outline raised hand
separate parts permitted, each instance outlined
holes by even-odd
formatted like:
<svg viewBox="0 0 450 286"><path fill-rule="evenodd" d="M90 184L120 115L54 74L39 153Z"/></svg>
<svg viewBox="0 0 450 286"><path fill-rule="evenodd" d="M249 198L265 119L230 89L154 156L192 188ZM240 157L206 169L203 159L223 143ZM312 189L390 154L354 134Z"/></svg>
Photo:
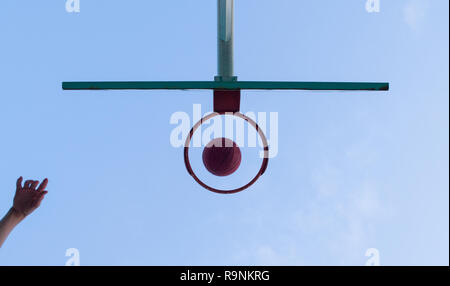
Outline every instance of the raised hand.
<svg viewBox="0 0 450 286"><path fill-rule="evenodd" d="M49 192L45 190L48 183L48 179L44 179L44 180L39 186L39 181L29 180L25 181L22 188L22 182L23 178L19 177L16 184L16 191L13 203L13 209L20 214L22 214L24 217L32 213L35 209L39 207L46 194Z"/></svg>
<svg viewBox="0 0 450 286"><path fill-rule="evenodd" d="M0 221L0 247L1 247L11 232L15 227L18 224L28 215L32 213L35 209L39 207L46 193L48 193L45 189L49 180L45 179L39 186L39 181L26 180L22 188L22 176L17 181L17 185L12 208L8 212Z"/></svg>

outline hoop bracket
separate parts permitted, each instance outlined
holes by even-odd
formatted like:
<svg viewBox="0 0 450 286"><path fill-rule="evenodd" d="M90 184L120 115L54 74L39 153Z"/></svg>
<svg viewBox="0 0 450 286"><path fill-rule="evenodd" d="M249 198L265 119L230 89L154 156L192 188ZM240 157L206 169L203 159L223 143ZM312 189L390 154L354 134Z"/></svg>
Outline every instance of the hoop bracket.
<svg viewBox="0 0 450 286"><path fill-rule="evenodd" d="M239 112L240 110L240 90L214 90L214 112L220 113L231 112Z"/></svg>

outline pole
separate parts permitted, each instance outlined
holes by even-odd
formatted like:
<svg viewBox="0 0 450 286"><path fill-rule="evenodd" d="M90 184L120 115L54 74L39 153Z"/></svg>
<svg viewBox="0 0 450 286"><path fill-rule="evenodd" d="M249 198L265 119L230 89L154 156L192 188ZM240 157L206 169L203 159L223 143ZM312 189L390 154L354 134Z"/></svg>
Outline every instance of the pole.
<svg viewBox="0 0 450 286"><path fill-rule="evenodd" d="M218 0L218 69L218 75L215 77L215 81L236 81L237 77L234 74L234 69L233 65L234 57L233 53L234 45L234 0Z"/></svg>

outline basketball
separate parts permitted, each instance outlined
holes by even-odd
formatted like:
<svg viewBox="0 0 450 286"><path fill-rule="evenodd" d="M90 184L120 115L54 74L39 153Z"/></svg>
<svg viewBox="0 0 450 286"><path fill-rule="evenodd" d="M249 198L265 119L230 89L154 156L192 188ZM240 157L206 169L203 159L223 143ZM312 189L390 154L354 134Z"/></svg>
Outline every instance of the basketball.
<svg viewBox="0 0 450 286"><path fill-rule="evenodd" d="M203 162L207 170L211 173L217 176L226 176L230 175L236 171L239 167L241 162L241 152L239 148L235 142L229 139L221 137L223 138L216 138L209 142L204 149L202 156Z"/></svg>

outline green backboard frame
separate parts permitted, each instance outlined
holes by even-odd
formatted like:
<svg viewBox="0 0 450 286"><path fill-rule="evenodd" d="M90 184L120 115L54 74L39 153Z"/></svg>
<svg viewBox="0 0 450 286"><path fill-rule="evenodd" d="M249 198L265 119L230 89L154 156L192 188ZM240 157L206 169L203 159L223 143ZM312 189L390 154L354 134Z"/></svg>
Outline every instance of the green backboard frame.
<svg viewBox="0 0 450 286"><path fill-rule="evenodd" d="M120 81L116 82L112 81L104 82L63 82L61 87L65 90L156 90L160 89L177 90L186 90L190 89L197 90L209 89L214 90L343 90L350 91L354 90L369 91L385 91L389 90L389 83L385 82L286 82L264 81Z"/></svg>

